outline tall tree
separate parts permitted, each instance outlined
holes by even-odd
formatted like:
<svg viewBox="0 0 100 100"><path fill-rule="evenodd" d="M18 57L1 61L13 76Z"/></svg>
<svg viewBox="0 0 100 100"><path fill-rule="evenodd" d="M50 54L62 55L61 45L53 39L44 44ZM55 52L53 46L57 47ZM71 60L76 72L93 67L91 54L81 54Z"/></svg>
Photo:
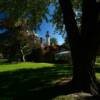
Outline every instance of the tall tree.
<svg viewBox="0 0 100 100"><path fill-rule="evenodd" d="M99 91L98 92L97 81L95 75L94 67L96 56L97 49L99 45L98 42L99 40L98 35L99 37L99 33L96 31L98 26L98 16L99 12L98 11L97 4L96 0L83 0L82 5L82 21L81 32L78 28L77 23L75 19L75 15L73 10L73 6L72 5L71 0L59 0L60 5L62 9L62 11L65 27L68 34L68 37L71 50L73 66L73 75L72 84L74 87L75 88L79 90L88 91L94 94L95 95L97 95Z"/></svg>
<svg viewBox="0 0 100 100"><path fill-rule="evenodd" d="M27 34L27 30L33 31L34 28L35 31L40 28L39 27L43 19L47 20L47 14L49 14L48 8L49 2L50 4L49 0L23 0L25 1L17 0L0 0L0 12L4 13L8 15L8 18L6 20L2 21L2 24L0 21L0 25L4 26L6 28L11 31L13 32L11 33L13 33L11 37L12 41L13 41L13 46L18 48L18 50L19 48L18 53L20 49L20 53L23 55L23 59L25 62L25 56L24 51L28 51L26 50L26 46L28 46L30 48L31 43L30 42ZM8 43L11 44L12 44L12 43ZM29 52L29 49L28 50Z"/></svg>

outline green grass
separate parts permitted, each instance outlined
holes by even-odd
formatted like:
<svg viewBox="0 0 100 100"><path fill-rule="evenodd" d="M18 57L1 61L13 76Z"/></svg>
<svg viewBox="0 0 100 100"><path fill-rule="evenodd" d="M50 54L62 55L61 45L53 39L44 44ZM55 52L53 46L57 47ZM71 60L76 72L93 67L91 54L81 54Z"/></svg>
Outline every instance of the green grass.
<svg viewBox="0 0 100 100"><path fill-rule="evenodd" d="M100 78L100 73L96 73L96 76L99 80Z"/></svg>
<svg viewBox="0 0 100 100"><path fill-rule="evenodd" d="M48 98L52 98L50 99L54 98L52 97L54 93L50 91L55 88L52 87L54 87L58 84L59 84L63 81L67 80L67 78L71 77L72 72L71 69L72 69L71 66L58 64L42 63L33 63L28 62L24 63L8 64L5 64L1 63L0 68L0 100L17 100L15 99L19 100L21 98L25 98L25 100L29 99L30 100L29 98L33 98L35 100L41 100L39 99L41 96L42 100L48 100Z"/></svg>
<svg viewBox="0 0 100 100"><path fill-rule="evenodd" d="M100 78L100 63L97 62L96 65L96 76L99 80Z"/></svg>
<svg viewBox="0 0 100 100"><path fill-rule="evenodd" d="M58 85L59 84L61 84L70 80L72 75L72 67L70 65L64 64L59 64L41 63L34 63L28 62L24 63L19 63L9 64L1 63L0 66L0 100L20 100L21 98L27 100L48 100L49 97L49 100L60 100L59 97L60 94L58 93L59 91L60 90L54 87ZM100 77L100 64L97 64L96 75L99 79ZM57 97L59 99L54 99ZM60 99L63 100L65 99Z"/></svg>
<svg viewBox="0 0 100 100"><path fill-rule="evenodd" d="M12 71L22 69L31 69L29 68L34 69L42 68L53 67L54 65L55 64L45 63L37 63L25 62L27 63L22 63L8 64L1 64L0 67L0 72L8 71Z"/></svg>
<svg viewBox="0 0 100 100"><path fill-rule="evenodd" d="M21 63L7 64L1 64L0 67L0 72L13 71L23 69L36 69L45 68L56 67L55 64L45 63L36 63L28 62L24 62L26 63ZM96 75L99 79L100 77L100 73L96 73ZM100 67L100 63L96 63L98 67L99 65ZM68 66L64 64L60 66L64 67L62 66Z"/></svg>

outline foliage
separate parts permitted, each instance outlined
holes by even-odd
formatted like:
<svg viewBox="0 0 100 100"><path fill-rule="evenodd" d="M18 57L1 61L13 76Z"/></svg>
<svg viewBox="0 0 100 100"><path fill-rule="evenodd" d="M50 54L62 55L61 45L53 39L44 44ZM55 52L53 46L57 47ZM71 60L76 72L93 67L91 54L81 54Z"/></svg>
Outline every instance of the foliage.
<svg viewBox="0 0 100 100"><path fill-rule="evenodd" d="M61 13L61 8L60 8L58 0L23 0L25 1L19 0L1 0L0 3L0 5L1 11L6 13L9 14L9 18L6 24L9 26L10 26L10 30L14 30L14 34L13 38L10 39L13 40L14 43L12 44L14 45L15 42L16 46L20 49L18 50L22 49L25 54L25 55L29 54L30 51L31 53L32 47L32 43L27 36L26 31L25 29L28 28L26 29L33 30L33 29L35 30L39 29L39 27L43 19L45 19L47 22L48 20L47 16L50 15L49 12L49 11L48 7L50 3L54 4L55 8L54 12L52 16L52 22L55 24L56 28L57 31L61 31L61 32L64 36L65 32L65 27L63 23L63 17L62 19L63 15ZM79 7L80 3L80 1L78 0L72 0L75 9L77 9ZM40 45L40 44L38 41L35 45L34 43L34 47L38 48ZM16 53L18 57L20 51L17 51ZM51 40L56 43L58 42L54 39ZM31 47L29 50L29 46ZM17 53L18 52L18 55Z"/></svg>
<svg viewBox="0 0 100 100"><path fill-rule="evenodd" d="M39 62L43 62L44 60L44 50L41 48L34 48L32 51L31 55L29 57L31 61Z"/></svg>
<svg viewBox="0 0 100 100"><path fill-rule="evenodd" d="M50 40L51 45L53 46L58 44L58 42L56 38L54 37L53 36Z"/></svg>
<svg viewBox="0 0 100 100"><path fill-rule="evenodd" d="M33 40L28 37L27 34L27 30L31 31L39 29L39 27L43 19L47 20L48 22L47 17L49 15L49 11L48 7L50 3L50 0L23 0L25 1L21 0L0 0L0 10L1 12L6 14L10 16L9 17L6 21L5 19L4 22L2 25L7 28L13 33L12 36L10 36L11 41L14 41L10 43L8 38L7 40L6 38L6 40L9 44L11 49L13 46L17 49L13 52L13 55L12 52L10 54L13 56L14 54L14 57L11 57L11 56L8 58L14 58L18 57L20 58L22 54L24 58L24 55L27 55L32 52L31 51L33 46L32 42ZM40 45L41 44L37 41L35 45L34 43L34 47L38 48ZM5 45L5 42L2 42L3 45ZM55 2L55 0L52 1Z"/></svg>
<svg viewBox="0 0 100 100"><path fill-rule="evenodd" d="M49 62L55 63L53 62L55 62L54 58L57 51L54 47L55 46L51 46L49 47L48 47L45 53L44 57L44 61Z"/></svg>
<svg viewBox="0 0 100 100"><path fill-rule="evenodd" d="M48 7L50 3L50 0L23 0L25 1L19 0L0 0L0 8L1 12L4 12L9 14L9 16L13 18L13 23L16 24L20 23L23 19L27 19L28 22L27 22L32 28L33 29L37 30L35 29L39 28L39 26L42 21L42 19L46 19L47 21L47 15L49 15L49 12ZM54 2L56 0L52 1Z"/></svg>
<svg viewBox="0 0 100 100"><path fill-rule="evenodd" d="M65 26L63 23L63 17L60 5L59 4L58 0L57 1L55 4L55 6L54 15L53 13L51 21L54 25L55 23L55 32L59 32L60 30L60 32L62 35L62 36L66 37L65 33L66 35ZM71 0L73 5L73 8L75 12L76 20L78 25L80 26L81 22L81 5L82 1L80 0ZM77 13L78 13L78 14L77 15Z"/></svg>
<svg viewBox="0 0 100 100"><path fill-rule="evenodd" d="M14 16L10 18L13 19L14 22L12 23L17 24L21 23L22 19L27 19L27 23L32 29L37 30L39 27L42 21L42 19L46 19L47 22L48 20L47 16L50 15L49 12L48 8L49 4L53 4L54 7L55 5L54 14L53 12L51 21L55 24L55 29L58 33L59 30L62 34L63 36L65 33L65 27L63 23L63 19L62 16L63 16L61 12L61 8L60 8L58 0L23 0L25 1L17 0L1 0L0 3L1 7L1 11L5 12L10 14L10 16ZM76 10L79 9L80 9L81 1L79 0L72 0L73 5Z"/></svg>

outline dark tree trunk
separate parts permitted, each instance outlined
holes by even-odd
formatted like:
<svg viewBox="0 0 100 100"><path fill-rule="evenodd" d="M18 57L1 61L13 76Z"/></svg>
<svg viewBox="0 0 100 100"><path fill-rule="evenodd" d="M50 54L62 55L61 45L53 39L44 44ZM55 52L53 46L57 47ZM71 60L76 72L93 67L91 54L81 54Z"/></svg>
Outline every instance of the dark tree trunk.
<svg viewBox="0 0 100 100"><path fill-rule="evenodd" d="M83 0L83 6L82 4L83 10L82 8L83 13L82 18L82 23L81 32L79 32L75 19L75 17L70 0L59 0L62 10L64 21L64 25L65 23L66 30L68 34L68 37L71 49L72 56L73 68L73 77L72 81L76 88L82 90L91 92L95 95L99 94L98 93L98 89L97 87L95 73L94 68L96 56L96 52L98 47L98 33L96 33L97 21L98 18L97 17L98 15L97 8L96 4L97 5L95 0Z"/></svg>

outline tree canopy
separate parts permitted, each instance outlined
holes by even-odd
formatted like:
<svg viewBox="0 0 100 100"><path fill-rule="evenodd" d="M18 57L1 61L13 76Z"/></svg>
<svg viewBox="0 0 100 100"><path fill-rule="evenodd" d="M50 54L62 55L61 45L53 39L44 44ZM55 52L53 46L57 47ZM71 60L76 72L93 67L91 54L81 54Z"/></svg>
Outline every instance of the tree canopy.
<svg viewBox="0 0 100 100"><path fill-rule="evenodd" d="M50 15L51 17L52 15L51 21L55 26L55 30L58 31L60 31L62 34L65 33L65 27L63 23L63 20L61 10L59 3L59 1L57 0L23 0L25 1L19 0L0 0L0 12L4 12L8 14L9 14L10 18L10 23L12 26L10 27L21 24L23 19L27 21L27 23L30 27L30 28L35 30L39 29L39 27L43 20L44 18L47 22L48 20L48 15ZM81 1L79 0L71 0L73 4L74 9L81 9ZM51 4L53 4L54 8L55 6L54 13L51 15L50 14L48 7ZM80 15L77 19L79 20Z"/></svg>
<svg viewBox="0 0 100 100"><path fill-rule="evenodd" d="M10 18L13 19L13 24L15 25L21 23L22 18L23 19L26 19L28 24L31 26L32 26L33 29L37 29L40 24L42 21L42 19L46 19L47 21L47 14L49 14L48 5L49 7L50 1L51 0L23 0L25 1L21 0L0 0L0 12L4 12L9 14Z"/></svg>

